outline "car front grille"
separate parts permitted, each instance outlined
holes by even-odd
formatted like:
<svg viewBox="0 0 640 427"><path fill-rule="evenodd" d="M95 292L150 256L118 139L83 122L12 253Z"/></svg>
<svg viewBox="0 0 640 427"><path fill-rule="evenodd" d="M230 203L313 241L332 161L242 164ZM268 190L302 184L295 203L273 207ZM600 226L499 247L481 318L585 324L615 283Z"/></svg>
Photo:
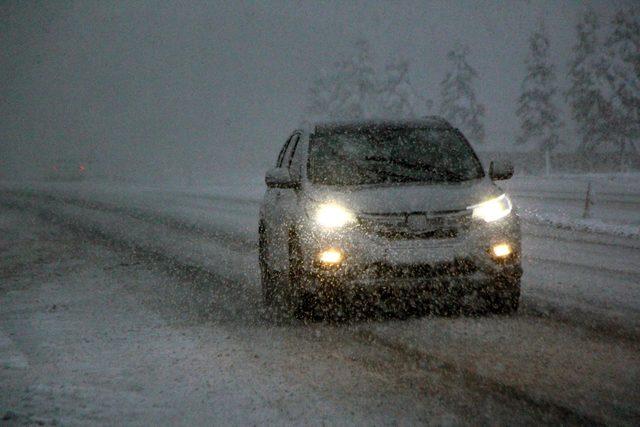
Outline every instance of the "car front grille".
<svg viewBox="0 0 640 427"><path fill-rule="evenodd" d="M389 214L358 214L358 223L365 232L389 239L445 239L458 237L467 231L471 223L471 211L466 210L435 212L397 213Z"/></svg>
<svg viewBox="0 0 640 427"><path fill-rule="evenodd" d="M401 266L390 265L385 263L374 263L369 265L365 270L368 275L378 278L425 278L448 277L455 277L468 275L478 271L478 267L472 260L462 258L446 262L441 262L433 264L416 264Z"/></svg>

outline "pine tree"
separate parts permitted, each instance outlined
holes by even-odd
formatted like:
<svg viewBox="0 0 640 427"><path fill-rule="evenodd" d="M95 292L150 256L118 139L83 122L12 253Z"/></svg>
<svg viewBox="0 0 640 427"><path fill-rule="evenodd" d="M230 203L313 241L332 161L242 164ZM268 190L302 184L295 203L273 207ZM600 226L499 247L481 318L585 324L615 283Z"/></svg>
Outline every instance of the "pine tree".
<svg viewBox="0 0 640 427"><path fill-rule="evenodd" d="M477 72L467 63L468 48L460 44L448 53L447 58L450 62L451 68L440 84L440 114L469 137L473 143L483 143L485 136L482 120L485 110L484 106L478 102L475 94L474 83L478 76Z"/></svg>
<svg viewBox="0 0 640 427"><path fill-rule="evenodd" d="M425 115L431 104L420 96L411 83L409 79L409 63L407 59L399 58L387 64L384 76L380 85L380 104L382 108L381 115L388 117L399 118L416 118L421 115Z"/></svg>
<svg viewBox="0 0 640 427"><path fill-rule="evenodd" d="M532 141L544 156L547 175L550 171L550 163L549 159L551 150L557 146L559 142L558 132L561 125L558 115L558 109L555 104L555 98L557 91L554 70L549 60L549 41L545 33L545 26L541 23L539 27L530 37L530 52L525 62L527 73L522 83L522 92L518 100L518 106L516 113L521 122L521 132L518 136L516 142L523 145Z"/></svg>
<svg viewBox="0 0 640 427"><path fill-rule="evenodd" d="M369 44L363 40L359 40L356 44L356 51L352 56L341 60L336 63L332 72L322 72L320 77L316 79L310 89L310 99L307 111L309 118L313 120L350 120L374 117L379 112L378 98L378 86L374 68L371 61Z"/></svg>
<svg viewBox="0 0 640 427"><path fill-rule="evenodd" d="M308 103L306 111L306 120L315 121L327 119L331 113L336 95L336 85L337 75L326 70L322 69L319 76L315 79L310 87L309 92Z"/></svg>
<svg viewBox="0 0 640 427"><path fill-rule="evenodd" d="M359 39L356 43L356 53L346 64L346 83L344 93L349 95L345 97L345 101L342 105L342 110L339 114L338 118L351 119L370 118L378 114L379 108L377 101L377 91L378 85L374 68L371 59L369 42Z"/></svg>
<svg viewBox="0 0 640 427"><path fill-rule="evenodd" d="M599 23L596 15L592 10L588 10L583 16L576 28L577 32L577 41L573 51L575 56L570 63L569 75L571 79L571 86L565 94L571 108L573 117L577 125L577 132L580 138L578 149L586 154L591 153L599 145L606 141L608 134L607 123L605 119L607 107L601 88L598 67L600 60L601 47L598 40Z"/></svg>
<svg viewBox="0 0 640 427"><path fill-rule="evenodd" d="M431 103L420 96L411 83L409 76L410 63L403 58L388 63L381 76L373 66L368 43L361 40L356 43L355 53L336 62L331 71L321 71L320 76L314 80L309 90L309 99L306 111L305 121L332 120L354 120L378 117L415 118L426 114L431 107Z"/></svg>
<svg viewBox="0 0 640 427"><path fill-rule="evenodd" d="M621 10L615 15L612 23L613 29L606 41L606 58L602 61L600 72L607 83L607 91L605 97L609 107L609 120L610 136L619 149L621 166L628 154L637 154L638 150L633 141L640 137L640 10L636 9Z"/></svg>

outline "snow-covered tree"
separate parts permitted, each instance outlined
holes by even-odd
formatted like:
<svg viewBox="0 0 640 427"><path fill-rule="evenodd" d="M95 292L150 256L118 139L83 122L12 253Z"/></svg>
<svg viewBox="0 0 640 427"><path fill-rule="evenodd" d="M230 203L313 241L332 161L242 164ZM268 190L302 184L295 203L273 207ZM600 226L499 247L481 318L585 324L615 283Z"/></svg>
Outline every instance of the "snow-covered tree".
<svg viewBox="0 0 640 427"><path fill-rule="evenodd" d="M446 55L451 67L440 84L440 114L463 132L473 143L483 143L485 136L484 127L482 121L486 108L476 99L474 85L478 75L474 68L466 61L469 50L466 46L458 45Z"/></svg>
<svg viewBox="0 0 640 427"><path fill-rule="evenodd" d="M572 114L577 126L577 132L580 138L578 149L584 153L590 153L599 145L605 142L608 137L608 124L606 119L607 107L601 88L601 76L598 70L600 62L602 47L598 39L599 25L597 16L592 10L588 10L582 17L576 28L577 32L577 41L574 47L572 60L569 65L569 74L572 84L565 94L571 108Z"/></svg>
<svg viewBox="0 0 640 427"><path fill-rule="evenodd" d="M369 43L363 40L359 40L356 44L356 53L350 58L340 64L338 68L341 79L338 80L338 103L336 106L333 118L350 119L368 118L374 116L377 112L378 107L376 103L377 87L377 83L374 68L371 61Z"/></svg>
<svg viewBox="0 0 640 427"><path fill-rule="evenodd" d="M399 58L387 64L384 75L380 84L379 92L381 109L381 115L386 117L403 118L416 118L425 114L430 108L431 102L420 96L411 83L409 79L409 64L408 60L402 58Z"/></svg>
<svg viewBox="0 0 640 427"><path fill-rule="evenodd" d="M309 99L306 110L306 121L364 119L376 117L413 118L426 115L432 105L417 93L409 78L410 63L404 59L398 59L387 64L383 73L378 73L373 64L368 43L362 40L357 42L354 54L336 62L330 71L323 70L313 82L309 90Z"/></svg>
<svg viewBox="0 0 640 427"><path fill-rule="evenodd" d="M313 81L309 89L308 103L306 110L307 119L313 121L327 119L334 107L336 101L337 85L338 75L334 72L330 72L325 69L322 69L319 76Z"/></svg>
<svg viewBox="0 0 640 427"><path fill-rule="evenodd" d="M310 99L307 110L309 118L313 120L320 119L346 120L368 118L377 115L379 109L378 100L378 86L375 71L371 61L369 44L363 40L359 40L356 44L355 54L336 63L333 72L324 72L314 82L310 89Z"/></svg>
<svg viewBox="0 0 640 427"><path fill-rule="evenodd" d="M600 73L606 82L605 95L609 110L609 122L610 136L619 149L621 163L625 161L625 156L629 154L637 154L638 149L635 145L635 141L640 137L640 8L621 10L614 16L612 30L605 43L606 51L605 57L601 63Z"/></svg>
<svg viewBox="0 0 640 427"><path fill-rule="evenodd" d="M530 52L525 62L527 73L522 83L522 92L518 100L518 106L516 113L521 122L521 131L517 138L516 142L520 144L534 143L536 148L545 156L546 173L550 173L550 151L559 144L559 138L558 131L562 124L559 118L559 111L555 103L557 91L554 69L549 59L549 41L545 33L544 25L542 23L530 37Z"/></svg>

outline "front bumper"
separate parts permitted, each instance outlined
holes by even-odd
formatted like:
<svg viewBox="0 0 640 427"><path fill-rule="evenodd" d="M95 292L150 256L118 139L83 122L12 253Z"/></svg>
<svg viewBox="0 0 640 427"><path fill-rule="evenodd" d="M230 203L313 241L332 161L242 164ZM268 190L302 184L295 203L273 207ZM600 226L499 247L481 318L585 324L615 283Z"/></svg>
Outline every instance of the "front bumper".
<svg viewBox="0 0 640 427"><path fill-rule="evenodd" d="M357 227L337 232L324 232L311 223L303 224L307 229L300 234L307 237L301 241L304 271L315 280L305 281L315 288L337 283L342 287L364 288L381 286L404 287L432 287L436 286L458 289L491 288L498 282L517 281L523 273L520 264L521 243L519 217L513 213L508 217L494 223L474 222L464 233L452 238L418 239L389 239L371 233L367 233ZM339 265L332 266L320 265L317 261L317 254L328 248L338 248L345 256ZM497 243L509 243L514 253L502 259L497 259L491 255L490 248Z"/></svg>

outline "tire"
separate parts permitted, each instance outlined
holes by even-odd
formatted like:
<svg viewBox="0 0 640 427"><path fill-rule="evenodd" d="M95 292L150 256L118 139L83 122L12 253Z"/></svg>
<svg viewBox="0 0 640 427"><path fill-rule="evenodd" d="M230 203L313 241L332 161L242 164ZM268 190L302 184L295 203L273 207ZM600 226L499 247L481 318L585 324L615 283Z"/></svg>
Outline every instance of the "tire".
<svg viewBox="0 0 640 427"><path fill-rule="evenodd" d="M276 285L272 271L269 268L266 261L266 257L267 243L263 223L261 222L259 226L259 263L261 278L261 286L263 303L267 307L271 307L274 305L276 297Z"/></svg>
<svg viewBox="0 0 640 427"><path fill-rule="evenodd" d="M297 317L308 317L313 314L314 308L312 301L314 301L313 295L305 289L305 281L308 280L307 275L304 269L302 249L300 246L298 237L293 229L289 234L288 252L289 256L289 265L287 277L287 284L285 293L285 299L291 313Z"/></svg>
<svg viewBox="0 0 640 427"><path fill-rule="evenodd" d="M296 233L292 231L289 236L288 247L288 265L289 263L288 274L289 284L292 289L298 288L302 281L304 276L302 256L300 245Z"/></svg>
<svg viewBox="0 0 640 427"><path fill-rule="evenodd" d="M494 314L503 315L511 315L516 313L519 307L520 291L520 278L516 279L507 279L499 280L500 287L489 299L489 311Z"/></svg>

